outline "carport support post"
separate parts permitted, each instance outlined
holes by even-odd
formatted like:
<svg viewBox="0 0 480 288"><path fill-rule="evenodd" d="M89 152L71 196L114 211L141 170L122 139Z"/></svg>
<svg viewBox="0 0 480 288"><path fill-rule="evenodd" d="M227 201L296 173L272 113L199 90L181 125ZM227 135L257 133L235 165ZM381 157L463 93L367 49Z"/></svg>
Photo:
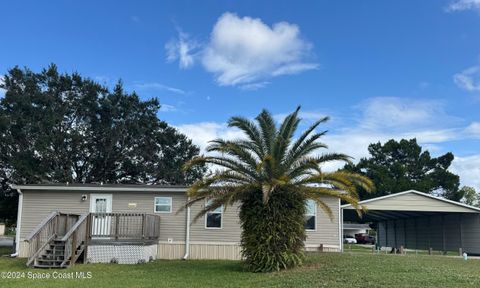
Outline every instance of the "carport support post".
<svg viewBox="0 0 480 288"><path fill-rule="evenodd" d="M415 251L417 255L418 252L418 230L417 217L415 217L414 220L414 227L415 243Z"/></svg>
<svg viewBox="0 0 480 288"><path fill-rule="evenodd" d="M459 216L460 222L459 229L460 229L459 233L460 241L459 255L462 256L463 254L463 222L463 215L461 212Z"/></svg>
<svg viewBox="0 0 480 288"><path fill-rule="evenodd" d="M428 244L429 250L428 248L429 254L430 255L432 254L431 239L431 221L430 216L427 216L428 224Z"/></svg>
<svg viewBox="0 0 480 288"><path fill-rule="evenodd" d="M394 223L394 247L395 245L394 249L395 254L397 250L397 221L395 218Z"/></svg>
<svg viewBox="0 0 480 288"><path fill-rule="evenodd" d="M441 215L442 231L442 243L443 253L445 256L446 252L446 241L445 232L446 234L445 227L445 221L444 217L445 218L444 214Z"/></svg>
<svg viewBox="0 0 480 288"><path fill-rule="evenodd" d="M380 237L381 231L380 226L381 228L381 222L377 222L378 226L377 224L377 231L375 241L375 245L374 245L376 252L377 250L379 251L381 246L380 241Z"/></svg>
<svg viewBox="0 0 480 288"><path fill-rule="evenodd" d="M385 220L385 247L386 247L385 251L389 250L388 249L387 247L389 247L388 242L388 220L389 219Z"/></svg>

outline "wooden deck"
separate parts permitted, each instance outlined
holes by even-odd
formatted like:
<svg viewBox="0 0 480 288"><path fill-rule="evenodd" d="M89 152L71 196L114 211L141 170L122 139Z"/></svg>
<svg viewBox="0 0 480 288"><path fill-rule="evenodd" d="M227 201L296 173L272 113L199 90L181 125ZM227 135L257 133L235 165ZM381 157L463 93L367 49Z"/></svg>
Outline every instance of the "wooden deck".
<svg viewBox="0 0 480 288"><path fill-rule="evenodd" d="M142 213L86 213L82 215L53 212L47 218L42 221L26 240L29 244L29 258L27 262L27 266L54 268L67 267L75 264L80 259L87 260L88 245L149 245L154 244L158 241L160 234L160 217L157 215L153 215Z"/></svg>
<svg viewBox="0 0 480 288"><path fill-rule="evenodd" d="M140 213L90 213L90 232L89 237L90 239L111 241L120 241L122 240L131 241L154 240L159 238L160 222L159 216Z"/></svg>

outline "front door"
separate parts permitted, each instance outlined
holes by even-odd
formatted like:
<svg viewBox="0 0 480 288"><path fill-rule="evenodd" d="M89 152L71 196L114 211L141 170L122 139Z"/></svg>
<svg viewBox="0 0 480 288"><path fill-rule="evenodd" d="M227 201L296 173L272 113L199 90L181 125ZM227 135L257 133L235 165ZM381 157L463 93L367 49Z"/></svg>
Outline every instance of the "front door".
<svg viewBox="0 0 480 288"><path fill-rule="evenodd" d="M102 238L111 236L111 224L112 216L107 214L112 212L112 194L91 194L90 201L90 213L98 213L93 215L92 222L92 237L102 237Z"/></svg>

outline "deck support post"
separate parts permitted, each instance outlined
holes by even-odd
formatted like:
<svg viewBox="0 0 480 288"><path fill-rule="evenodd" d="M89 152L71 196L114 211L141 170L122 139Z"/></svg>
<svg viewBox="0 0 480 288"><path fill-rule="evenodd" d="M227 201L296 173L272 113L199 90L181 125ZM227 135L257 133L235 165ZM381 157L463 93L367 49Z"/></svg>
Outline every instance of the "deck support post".
<svg viewBox="0 0 480 288"><path fill-rule="evenodd" d="M65 217L64 233L67 233L68 231L68 224L69 214L66 214Z"/></svg>
<svg viewBox="0 0 480 288"><path fill-rule="evenodd" d="M144 213L142 216L142 239L145 239L146 221L144 220L146 220L146 216Z"/></svg>
<svg viewBox="0 0 480 288"><path fill-rule="evenodd" d="M116 219L115 222L115 238L117 241L119 237L118 233L119 235L119 214L116 214L115 219Z"/></svg>
<svg viewBox="0 0 480 288"><path fill-rule="evenodd" d="M76 249L77 249L76 245L77 239L77 232L76 230L73 234L72 241L71 253L70 258L70 266L74 266L76 259L75 260L76 253ZM65 245L67 244L66 242Z"/></svg>
<svg viewBox="0 0 480 288"><path fill-rule="evenodd" d="M88 251L91 235L91 213L89 213L89 214L87 217L86 231L84 232L86 233L85 240L86 238L85 243L84 253L83 262L84 264L87 263Z"/></svg>

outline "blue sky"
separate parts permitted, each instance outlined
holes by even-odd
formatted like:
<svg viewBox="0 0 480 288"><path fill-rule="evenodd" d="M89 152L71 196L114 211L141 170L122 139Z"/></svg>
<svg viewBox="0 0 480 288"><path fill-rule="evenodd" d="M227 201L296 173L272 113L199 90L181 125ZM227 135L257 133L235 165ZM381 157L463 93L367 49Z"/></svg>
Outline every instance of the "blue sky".
<svg viewBox="0 0 480 288"><path fill-rule="evenodd" d="M158 97L163 106L158 117L179 128L203 148L207 140L217 137L235 138L239 132L226 129L224 123L232 115L256 116L263 107L269 109L278 119L301 104L305 124L327 114L333 119L323 127L330 131L325 140L333 151L349 153L357 159L365 156L368 143L416 136L420 143L435 155L451 151L457 156L452 169L460 175L464 184L480 187L480 0L352 1L187 1L49 1L10 1L2 3L0 49L0 75L15 65L26 66L36 71L55 62L63 72L77 71L111 87L120 77L128 90L138 92L143 98Z"/></svg>

